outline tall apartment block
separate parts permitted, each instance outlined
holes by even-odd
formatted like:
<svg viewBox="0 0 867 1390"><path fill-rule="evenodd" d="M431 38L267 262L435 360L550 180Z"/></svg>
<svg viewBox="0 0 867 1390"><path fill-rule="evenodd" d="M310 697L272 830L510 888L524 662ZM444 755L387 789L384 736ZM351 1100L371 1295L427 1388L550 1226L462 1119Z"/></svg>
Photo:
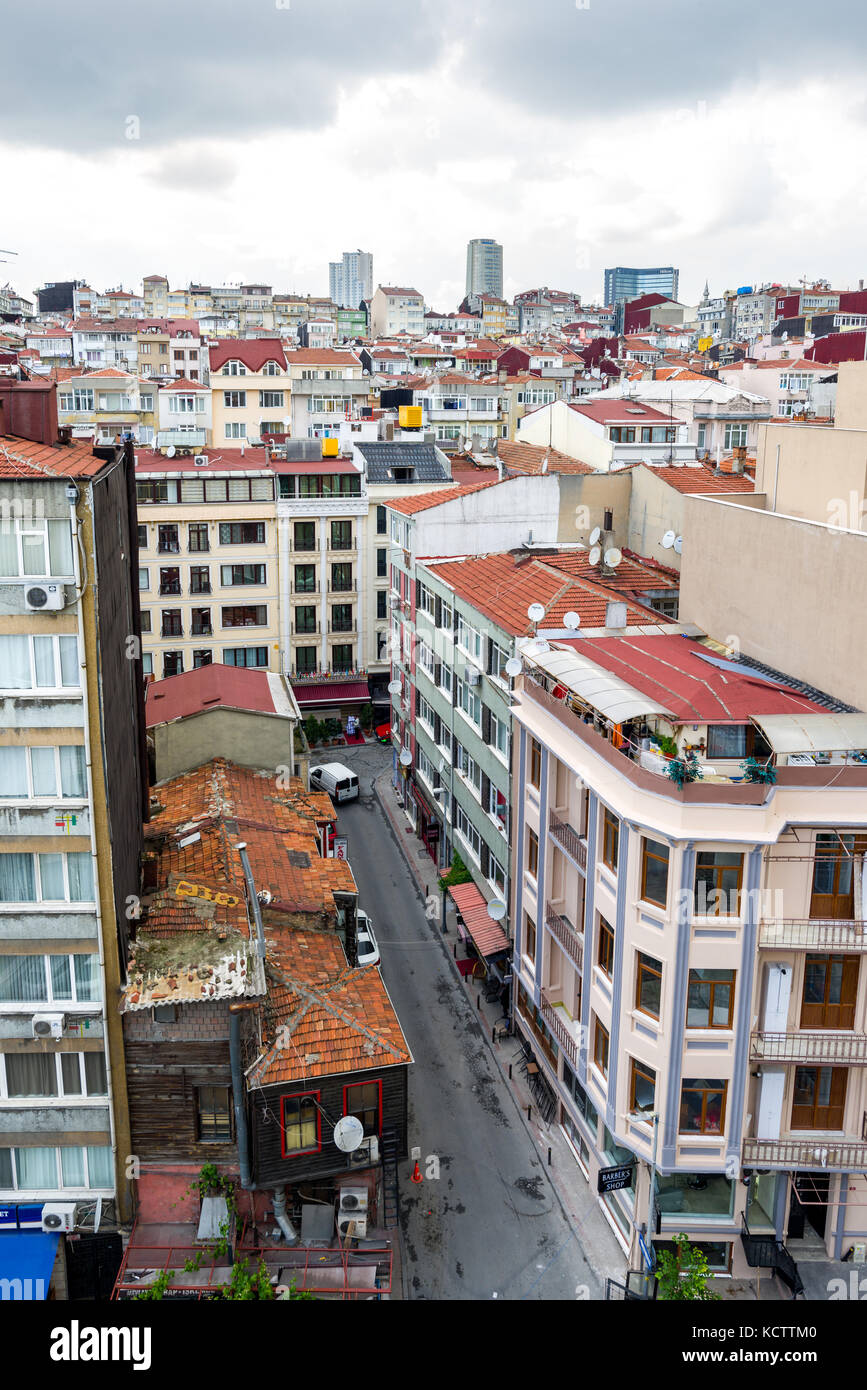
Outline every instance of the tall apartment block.
<svg viewBox="0 0 867 1390"><path fill-rule="evenodd" d="M611 306L619 301L628 300L647 294L657 293L674 300L678 298L679 278L679 269L669 266L645 268L624 267L620 266L604 270L604 304Z"/></svg>
<svg viewBox="0 0 867 1390"><path fill-rule="evenodd" d="M344 252L341 261L329 263L329 296L334 303L343 308L358 309L363 300L370 300L373 292L373 254L357 250L353 252Z"/></svg>
<svg viewBox="0 0 867 1390"><path fill-rule="evenodd" d="M503 246L491 238L476 238L467 243L466 295L490 293L502 298L503 290Z"/></svg>
<svg viewBox="0 0 867 1390"><path fill-rule="evenodd" d="M5 1242L33 1231L45 1233L42 1297L51 1281L56 1297L107 1297L112 1260L120 1261L120 1227L131 1220L130 1153L122 1027L117 1005L126 970L128 920L136 912L143 821L147 814L142 684L138 645L135 508L131 446L93 448L58 438L55 386L7 381L0 390L0 791L0 1198Z"/></svg>

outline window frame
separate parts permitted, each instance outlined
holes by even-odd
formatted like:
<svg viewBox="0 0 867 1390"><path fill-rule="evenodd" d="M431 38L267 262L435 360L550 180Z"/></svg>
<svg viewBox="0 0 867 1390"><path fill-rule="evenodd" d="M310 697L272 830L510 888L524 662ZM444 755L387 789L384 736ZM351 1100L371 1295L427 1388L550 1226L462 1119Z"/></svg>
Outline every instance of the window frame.
<svg viewBox="0 0 867 1390"><path fill-rule="evenodd" d="M343 1084L343 1116L354 1115L361 1120L361 1114L357 1111L349 1108L349 1092L368 1086L374 1086L378 1087L377 1120L375 1128L369 1129L365 1124L364 1129L365 1138L374 1135L380 1136L382 1132L383 1105L383 1082L381 1077L371 1080Z"/></svg>
<svg viewBox="0 0 867 1390"><path fill-rule="evenodd" d="M594 1015L594 1038L593 1065L607 1082L610 1064L610 1032L601 1021L598 1015Z"/></svg>
<svg viewBox="0 0 867 1390"><path fill-rule="evenodd" d="M686 1003L685 1029L732 1031L734 1024L734 1009L737 975L737 970L715 970L719 974L726 974L730 976L730 980L708 980L694 979L699 969L716 969L713 967L692 967L688 972ZM689 1021L690 1003L690 991L694 986L708 986L710 991L707 1022L695 1023ZM729 996L728 1019L726 1023L714 1023L715 1003L715 990L717 985L729 987Z"/></svg>
<svg viewBox="0 0 867 1390"><path fill-rule="evenodd" d="M614 961L616 937L615 929L600 912L598 918L596 965L609 981L613 979Z"/></svg>
<svg viewBox="0 0 867 1390"><path fill-rule="evenodd" d="M647 1017L659 1022L661 1018L662 998L662 982L664 966L662 962L638 949L636 956L635 978L636 982L635 995L635 1009ZM659 980L659 1012L654 1013L642 1003L641 994L645 975Z"/></svg>
<svg viewBox="0 0 867 1390"><path fill-rule="evenodd" d="M227 1084L201 1083L193 1086L196 1121L196 1142L202 1144L230 1144L234 1142L234 1119L231 1086ZM210 1137L205 1137L203 1131L201 1095L203 1091L216 1091L224 1093L226 1100L225 1112L228 1134L215 1134ZM218 1111L213 1111L216 1116Z"/></svg>
<svg viewBox="0 0 867 1390"><path fill-rule="evenodd" d="M681 1081L678 1120L678 1134L692 1136L698 1135L722 1138L725 1133L728 1079L718 1078L713 1084L689 1085L689 1081L697 1082L701 1079L681 1077ZM701 1110L701 1126L697 1129L683 1127L683 1098L685 1092L702 1094L703 1098ZM709 1130L706 1126L706 1115L709 1095L722 1095L718 1128Z"/></svg>
<svg viewBox="0 0 867 1390"><path fill-rule="evenodd" d="M650 1122L650 1118L655 1110L656 1102L657 1072L647 1063L631 1055L630 1060L630 1116L646 1123ZM640 1109L636 1103L636 1082L639 1074L646 1081L651 1081L653 1092L653 1101L649 1110Z"/></svg>
<svg viewBox="0 0 867 1390"><path fill-rule="evenodd" d="M670 847L645 836L642 840L641 865L641 900L652 904L663 909L667 907L670 864ZM650 896L648 890L648 859L665 865L665 885L662 899ZM649 846L656 846L665 850L665 859L653 850Z"/></svg>
<svg viewBox="0 0 867 1390"><path fill-rule="evenodd" d="M280 1135L281 1157L285 1159L299 1156L303 1156L321 1152L322 1145L321 1132L321 1090L310 1089L299 1093L292 1093L280 1096ZM299 1102L299 1111L298 1126L300 1140L302 1125L300 1102L307 1097L313 1098L316 1123L316 1141L315 1145L293 1149L288 1149L286 1139L286 1107L287 1103Z"/></svg>
<svg viewBox="0 0 867 1390"><path fill-rule="evenodd" d="M601 855L602 863L613 873L617 872L619 856L619 840L621 821L607 806L603 806L602 827L602 848Z"/></svg>

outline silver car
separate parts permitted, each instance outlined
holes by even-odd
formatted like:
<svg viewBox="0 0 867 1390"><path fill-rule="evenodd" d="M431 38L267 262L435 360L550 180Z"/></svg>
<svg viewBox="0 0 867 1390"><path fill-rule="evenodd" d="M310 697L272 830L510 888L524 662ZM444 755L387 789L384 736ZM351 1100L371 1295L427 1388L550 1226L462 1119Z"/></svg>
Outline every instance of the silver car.
<svg viewBox="0 0 867 1390"><path fill-rule="evenodd" d="M357 914L356 941L357 951L357 963L358 967L369 966L379 966L381 962L381 956L372 927L370 919L365 911L358 909Z"/></svg>

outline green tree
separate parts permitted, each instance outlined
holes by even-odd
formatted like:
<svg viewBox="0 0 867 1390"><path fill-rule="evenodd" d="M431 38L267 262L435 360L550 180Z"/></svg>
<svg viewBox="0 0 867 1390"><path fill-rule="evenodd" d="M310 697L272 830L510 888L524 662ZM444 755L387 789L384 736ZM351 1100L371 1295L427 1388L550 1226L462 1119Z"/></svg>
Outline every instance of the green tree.
<svg viewBox="0 0 867 1390"><path fill-rule="evenodd" d="M465 883L472 882L472 875L457 851L453 852L451 869L438 880L440 889L444 891L453 886Z"/></svg>
<svg viewBox="0 0 867 1390"><path fill-rule="evenodd" d="M677 1252L659 1251L657 1272L658 1284L658 1299L668 1301L712 1301L720 1299L720 1294L708 1288L708 1280L712 1277L708 1265L707 1258L701 1250L693 1246L685 1234L681 1233L673 1240Z"/></svg>

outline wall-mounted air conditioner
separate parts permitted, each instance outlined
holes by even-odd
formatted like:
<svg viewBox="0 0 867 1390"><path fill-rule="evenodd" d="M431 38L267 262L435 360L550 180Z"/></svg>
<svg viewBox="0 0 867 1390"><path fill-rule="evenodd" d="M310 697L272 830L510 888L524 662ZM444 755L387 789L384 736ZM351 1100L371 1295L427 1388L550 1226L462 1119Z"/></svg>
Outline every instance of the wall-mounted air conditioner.
<svg viewBox="0 0 867 1390"><path fill-rule="evenodd" d="M350 1154L350 1162L353 1167L364 1167L379 1163L379 1144L378 1137L374 1135L367 1138Z"/></svg>
<svg viewBox="0 0 867 1390"><path fill-rule="evenodd" d="M25 607L32 611L52 611L62 610L65 606L65 588L63 584L49 580L39 584L30 585L25 588Z"/></svg>
<svg viewBox="0 0 867 1390"><path fill-rule="evenodd" d="M347 1186L340 1189L338 1207L340 1215L355 1213L361 1215L365 1215L368 1209L369 1195L366 1187L351 1187Z"/></svg>
<svg viewBox="0 0 867 1390"><path fill-rule="evenodd" d="M464 679L466 684L472 686L479 685L481 678L481 673L477 668L467 665L464 669Z"/></svg>
<svg viewBox="0 0 867 1390"><path fill-rule="evenodd" d="M62 1038L66 1022L65 1015L54 1013L33 1014L31 1021L33 1038L56 1039Z"/></svg>
<svg viewBox="0 0 867 1390"><path fill-rule="evenodd" d="M77 1204L73 1202L53 1202L44 1204L42 1211L42 1230L46 1232L68 1232L73 1230L76 1224L77 1210Z"/></svg>

